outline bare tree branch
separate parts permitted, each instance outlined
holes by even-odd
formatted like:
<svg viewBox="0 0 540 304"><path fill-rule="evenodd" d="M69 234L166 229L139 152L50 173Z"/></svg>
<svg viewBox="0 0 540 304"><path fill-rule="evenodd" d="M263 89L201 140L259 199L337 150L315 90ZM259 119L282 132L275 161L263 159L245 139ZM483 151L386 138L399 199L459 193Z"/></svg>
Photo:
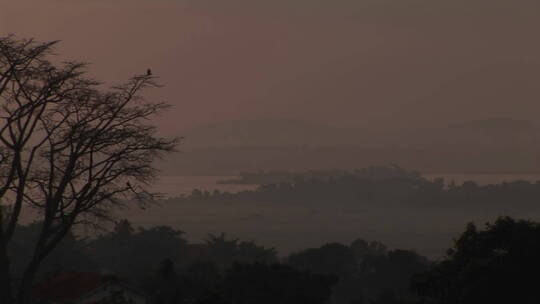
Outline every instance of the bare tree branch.
<svg viewBox="0 0 540 304"><path fill-rule="evenodd" d="M124 205L128 202L140 203L153 197L148 188L154 179L157 171L153 166L153 161L164 153L173 152L180 139L158 137L151 121L152 117L167 108L168 104L148 102L142 96L143 90L159 87L154 76L146 74L134 76L125 83L103 91L100 83L85 76L85 64L70 61L61 65L54 65L48 59L56 42L40 43L30 40L18 40L11 36L0 38L0 260L0 269L3 262L2 257L7 249L25 206L37 209L42 223L40 235L34 247L33 258L29 264L16 294L7 294L6 288L0 288L0 298L4 294L22 304L26 304L28 300L27 293L37 270L42 261L51 252L74 225L82 223L88 224L111 216L111 210Z"/></svg>

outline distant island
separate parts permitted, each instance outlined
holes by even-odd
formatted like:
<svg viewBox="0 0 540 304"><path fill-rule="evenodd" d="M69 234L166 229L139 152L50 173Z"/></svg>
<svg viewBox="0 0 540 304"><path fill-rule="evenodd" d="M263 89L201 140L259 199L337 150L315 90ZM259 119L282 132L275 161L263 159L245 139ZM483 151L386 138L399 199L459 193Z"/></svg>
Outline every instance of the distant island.
<svg viewBox="0 0 540 304"><path fill-rule="evenodd" d="M394 177L400 177L419 178L422 174L417 171L409 171L394 165L389 167L381 166L373 166L361 169L351 170L313 170L304 172L276 171L241 172L238 178L218 181L219 184L261 185L283 183L292 183L296 181L314 179L326 181L330 179L349 176L353 176L358 178L371 179L382 179Z"/></svg>

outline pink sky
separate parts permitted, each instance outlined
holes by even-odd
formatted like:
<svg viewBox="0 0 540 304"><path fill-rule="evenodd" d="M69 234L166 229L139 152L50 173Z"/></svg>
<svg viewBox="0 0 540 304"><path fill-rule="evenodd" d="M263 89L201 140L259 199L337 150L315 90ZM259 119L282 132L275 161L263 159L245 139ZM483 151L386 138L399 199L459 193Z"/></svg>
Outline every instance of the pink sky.
<svg viewBox="0 0 540 304"><path fill-rule="evenodd" d="M537 1L469 0L444 1L440 0L291 0L285 1L223 0L12 0L0 6L0 34L14 33L21 37L34 37L40 40L63 40L58 52L62 58L91 62L91 74L114 84L149 67L160 77L165 88L152 93L152 97L167 101L176 107L158 121L166 132L181 133L185 128L214 121L250 118L295 118L344 125L363 125L401 127L409 125L431 125L471 119L497 118L536 119L539 110L540 42L536 33L540 25L540 6Z"/></svg>

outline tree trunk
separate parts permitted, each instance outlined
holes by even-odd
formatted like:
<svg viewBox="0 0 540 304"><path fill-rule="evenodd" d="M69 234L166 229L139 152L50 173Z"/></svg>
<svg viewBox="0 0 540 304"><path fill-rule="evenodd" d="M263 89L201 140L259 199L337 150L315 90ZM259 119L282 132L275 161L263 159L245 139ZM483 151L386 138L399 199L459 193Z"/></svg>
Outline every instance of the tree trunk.
<svg viewBox="0 0 540 304"><path fill-rule="evenodd" d="M32 289L35 277L37 273L39 266L40 262L35 259L34 258L26 269L24 273L21 281L19 285L17 295L17 299L16 304L31 304L33 299L32 298Z"/></svg>
<svg viewBox="0 0 540 304"><path fill-rule="evenodd" d="M7 249L4 242L0 240L0 298L2 303L11 304L13 303L13 289L12 291L13 284L11 275L10 262L9 258L7 255Z"/></svg>

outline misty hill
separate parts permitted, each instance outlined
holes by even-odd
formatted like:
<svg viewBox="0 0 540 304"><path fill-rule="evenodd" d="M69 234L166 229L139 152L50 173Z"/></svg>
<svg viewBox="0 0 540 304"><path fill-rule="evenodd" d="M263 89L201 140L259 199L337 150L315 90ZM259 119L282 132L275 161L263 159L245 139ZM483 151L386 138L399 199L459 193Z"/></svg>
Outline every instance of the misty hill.
<svg viewBox="0 0 540 304"><path fill-rule="evenodd" d="M257 172L261 170L272 171L288 170L293 171L342 169L394 164L407 168L415 168L422 172L441 172L452 173L475 172L535 172L540 168L539 159L539 127L533 122L507 118L492 119L464 121L447 125L443 124L430 128L416 128L405 126L393 129L384 126L370 128L348 127L338 127L304 121L272 119L258 121L250 120L231 121L207 125L192 129L182 133L186 139L180 153L166 159L160 167L169 175L235 175L243 171Z"/></svg>
<svg viewBox="0 0 540 304"><path fill-rule="evenodd" d="M268 119L264 120L235 120L216 123L200 126L189 130L183 135L186 139L186 145L198 147L264 146L271 146L275 147L286 146L294 146L315 145L313 146L344 144L354 142L355 134L356 130L336 127L328 125L298 120L274 119Z"/></svg>
<svg viewBox="0 0 540 304"><path fill-rule="evenodd" d="M268 176L274 178L295 179L274 184L262 185L254 190L231 193L217 191L193 190L191 194L168 199L161 202L158 207L147 210L122 210L122 216L141 223L157 222L188 231L190 239L203 239L208 231L216 232L225 231L243 239L256 240L264 246L280 248L284 252L293 252L301 248L316 246L329 241L348 242L359 237L379 240L393 247L414 248L431 257L440 256L447 245L466 223L473 220L481 223L503 214L515 217L524 217L537 220L540 208L540 182L519 181L481 185L471 181L455 183L438 179L431 180L420 176L415 172L396 168L379 167L346 172L307 172L303 174ZM262 173L254 178L265 177Z"/></svg>
<svg viewBox="0 0 540 304"><path fill-rule="evenodd" d="M447 126L442 126L430 128L424 128L413 130L409 130L407 134L401 134L401 137L406 139L410 144L424 145L439 144L468 145L464 148L474 148L479 145L483 146L487 145L496 146L523 145L533 147L538 139L538 135L540 132L539 126L530 121L504 118L495 118L493 119L473 120L454 123Z"/></svg>
<svg viewBox="0 0 540 304"><path fill-rule="evenodd" d="M449 76L445 79L438 79L440 84L434 84L426 96L418 97L417 101L409 103L400 109L399 116L408 118L412 124L418 127L430 128L440 122L444 124L451 125L457 122L478 122L483 123L491 121L500 126L506 125L511 128L520 120L532 121L537 119L538 103L538 96L537 81L540 65L520 60L513 61L500 61L487 64L476 64Z"/></svg>
<svg viewBox="0 0 540 304"><path fill-rule="evenodd" d="M514 143L517 141L527 141L536 140L539 131L538 126L529 121L525 120L501 119L493 119L489 120L476 120L454 125L453 128L455 131L459 131L466 134L473 134L479 137L482 136L500 141L501 142L509 142Z"/></svg>
<svg viewBox="0 0 540 304"><path fill-rule="evenodd" d="M328 181L344 177L351 177L374 180L385 180L395 178L419 179L421 176L420 172L406 170L394 165L395 166L371 166L366 168L353 170L328 170L300 172L277 171L269 172L262 171L258 172L242 172L236 179L222 180L217 182L220 184L233 184L256 185L262 185L288 183L294 183L298 181L318 179L316 180Z"/></svg>
<svg viewBox="0 0 540 304"><path fill-rule="evenodd" d="M424 128L415 128L404 126L393 128L386 126L376 126L372 128L352 127L340 127L319 123L297 120L276 119L256 120L240 120L228 121L200 126L186 131L182 134L186 139L185 144L189 147L293 147L312 146L316 147L339 146L359 146L368 147L401 146L405 145L411 148L448 142L453 144L460 143L468 144L481 143L508 143L515 144L517 140L532 143L539 131L539 127L530 121L505 118L473 120Z"/></svg>

